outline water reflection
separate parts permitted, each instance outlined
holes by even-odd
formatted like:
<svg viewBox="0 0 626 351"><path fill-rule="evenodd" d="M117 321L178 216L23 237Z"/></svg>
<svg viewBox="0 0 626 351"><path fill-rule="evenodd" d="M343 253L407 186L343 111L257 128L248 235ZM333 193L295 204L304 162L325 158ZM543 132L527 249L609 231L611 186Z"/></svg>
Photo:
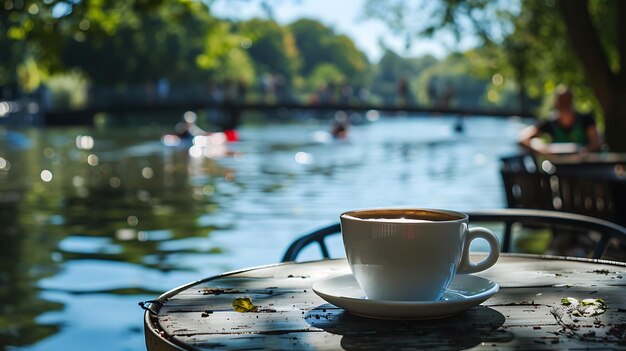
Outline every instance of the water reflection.
<svg viewBox="0 0 626 351"><path fill-rule="evenodd" d="M222 167L212 159L190 160L184 151L164 149L161 145L153 143L124 146L125 138L114 138L114 134L81 135L63 140L59 136L71 136L71 131L32 131L31 138L38 143L30 150L3 156L2 169L6 173L2 179L0 197L1 272L0 303L2 307L0 345L30 345L58 332L62 323L41 322L42 314L64 309L64 304L42 298L40 291L62 293L70 296L99 294L114 295L155 295L164 289L158 284L147 284L136 276L149 276L151 270L161 272L194 271L195 267L186 265L169 256L220 254L225 250L218 247L204 248L188 241L192 238L207 238L214 230L227 228L202 219L216 212L219 182L228 180L233 171ZM168 247L167 242L179 242L174 249ZM180 239L188 240L187 245L180 245ZM10 169L7 158L15 161ZM58 301L68 300L62 297Z"/></svg>
<svg viewBox="0 0 626 351"><path fill-rule="evenodd" d="M49 253L55 250L54 241L49 239L45 234L37 232L21 214L18 201L23 195L17 191L7 194L2 193L0 204L0 243L0 309L0 345L29 345L56 333L60 327L59 323L37 321L38 316L47 311L64 309L62 303L42 298L36 283L42 279L58 273L59 267ZM32 231L33 235L22 235L28 231Z"/></svg>
<svg viewBox="0 0 626 351"><path fill-rule="evenodd" d="M327 125L249 125L241 130L241 141L223 150L205 151L195 157L189 153L190 146L165 146L160 129L109 130L65 129L20 131L31 147L0 149L0 341L1 349L8 345L34 349L63 349L66 345L92 349L143 349L141 312L135 303L187 282L233 269L277 262L292 239L310 230L337 221L337 214L349 208L400 206L447 207L461 210L500 207L504 204L497 167L497 156L514 150L513 140L520 126L512 122L487 119L467 121L464 136L454 137L452 118L435 120L395 119L352 128L348 140L338 142L321 136Z"/></svg>

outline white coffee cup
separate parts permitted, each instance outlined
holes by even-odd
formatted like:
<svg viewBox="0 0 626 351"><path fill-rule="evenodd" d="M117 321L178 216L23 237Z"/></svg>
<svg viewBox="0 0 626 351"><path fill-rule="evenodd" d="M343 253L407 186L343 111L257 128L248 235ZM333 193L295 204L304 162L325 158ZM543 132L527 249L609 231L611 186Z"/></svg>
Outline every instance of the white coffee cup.
<svg viewBox="0 0 626 351"><path fill-rule="evenodd" d="M357 281L369 299L397 301L435 301L440 299L443 293L456 274L473 273L485 270L495 264L499 256L499 246L497 237L486 228L468 228L468 216L463 213L445 210L423 209L373 209L346 212L340 215L342 236L349 264ZM472 263L469 259L469 248L471 241L477 238L484 238L488 243L490 248L488 256L482 262Z"/></svg>

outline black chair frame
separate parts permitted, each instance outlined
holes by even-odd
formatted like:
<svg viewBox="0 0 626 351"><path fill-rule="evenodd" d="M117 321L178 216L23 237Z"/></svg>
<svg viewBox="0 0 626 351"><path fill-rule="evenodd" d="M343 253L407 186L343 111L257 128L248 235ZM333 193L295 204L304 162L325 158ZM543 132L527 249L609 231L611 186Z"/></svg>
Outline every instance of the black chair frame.
<svg viewBox="0 0 626 351"><path fill-rule="evenodd" d="M626 178L623 173L626 166L623 162L609 162L553 163L548 160L541 160L530 154L523 154L501 158L500 170L507 201L507 207L525 209L552 210L579 214L604 219L626 227Z"/></svg>
<svg viewBox="0 0 626 351"><path fill-rule="evenodd" d="M584 229L601 233L601 238L595 247L592 258L597 259L601 258L611 238L617 238L621 240L626 240L626 228L608 221L588 216L563 212L540 210L514 209L500 209L502 210L480 211L468 212L470 223L477 222L499 222L505 224L501 252L511 252L511 240L513 224L520 223L524 225L540 227ZM307 246L317 243L324 259L330 258L329 250L325 242L327 236L341 233L340 223L336 223L322 228L298 238L290 245L282 258L282 262L295 261L297 257Z"/></svg>

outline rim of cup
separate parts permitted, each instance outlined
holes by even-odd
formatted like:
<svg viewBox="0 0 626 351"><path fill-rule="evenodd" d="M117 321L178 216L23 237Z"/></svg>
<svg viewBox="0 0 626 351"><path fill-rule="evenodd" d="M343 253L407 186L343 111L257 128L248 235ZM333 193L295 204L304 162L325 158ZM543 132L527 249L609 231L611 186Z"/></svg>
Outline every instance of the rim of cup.
<svg viewBox="0 0 626 351"><path fill-rule="evenodd" d="M455 217L456 219L433 220L432 222L417 222L415 223L400 221L395 223L411 224L450 223L466 221L469 217L467 214L460 212L451 210L424 208L400 207L382 207L380 208L371 208L352 210L341 213L340 218L358 221L374 221L377 219L385 219L385 222L389 222L394 223L393 219L404 219L402 218L386 218L382 215L367 217L364 218L354 214L365 214L369 212L373 213L375 212L379 213L388 211L392 213L405 212L414 212L418 218L420 213L427 212L432 212ZM424 219L428 221L428 218Z"/></svg>

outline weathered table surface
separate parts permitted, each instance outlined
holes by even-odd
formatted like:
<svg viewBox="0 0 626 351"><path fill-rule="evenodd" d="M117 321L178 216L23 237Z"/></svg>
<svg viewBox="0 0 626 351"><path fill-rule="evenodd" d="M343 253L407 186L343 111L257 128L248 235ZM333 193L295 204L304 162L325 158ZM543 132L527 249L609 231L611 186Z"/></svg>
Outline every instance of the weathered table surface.
<svg viewBox="0 0 626 351"><path fill-rule="evenodd" d="M190 284L164 294L159 299L165 301L162 307L154 305L159 315L145 314L146 341L148 350L263 349L348 349L491 349L626 349L626 263L569 259L553 257L503 254L496 265L478 275L496 281L501 290L489 300L457 316L439 320L421 321L386 321L358 317L325 302L310 289L314 281L332 275L348 273L349 269L344 259L282 264L229 273ZM568 297L579 299L603 298L609 306L605 313L594 317L577 317L572 315L570 307L561 304L561 299ZM235 298L248 296L259 309L255 312L238 313L233 310L232 303Z"/></svg>

